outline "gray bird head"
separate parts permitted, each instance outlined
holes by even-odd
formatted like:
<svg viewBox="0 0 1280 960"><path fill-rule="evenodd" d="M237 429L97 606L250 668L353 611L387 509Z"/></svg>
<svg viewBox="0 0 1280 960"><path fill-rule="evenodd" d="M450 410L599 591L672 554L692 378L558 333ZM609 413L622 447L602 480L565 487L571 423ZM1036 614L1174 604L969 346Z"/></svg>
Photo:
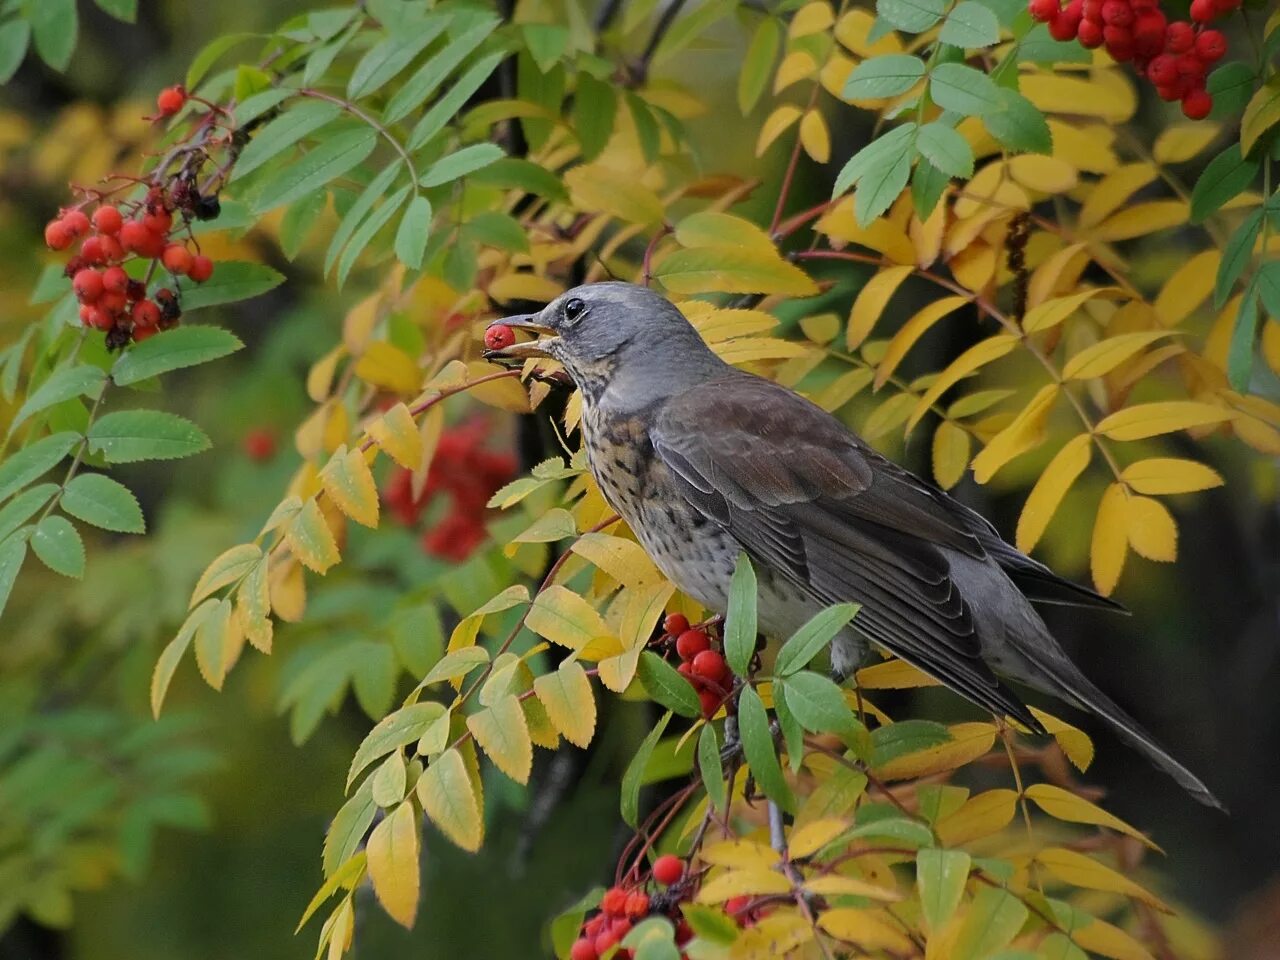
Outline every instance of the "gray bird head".
<svg viewBox="0 0 1280 960"><path fill-rule="evenodd" d="M643 286L622 282L605 282L574 287L536 313L503 318L490 323L550 335L485 353L493 359L547 357L558 360L589 399L597 397L621 376L638 381L659 378L675 364L697 368L719 363L695 329L667 299Z"/></svg>

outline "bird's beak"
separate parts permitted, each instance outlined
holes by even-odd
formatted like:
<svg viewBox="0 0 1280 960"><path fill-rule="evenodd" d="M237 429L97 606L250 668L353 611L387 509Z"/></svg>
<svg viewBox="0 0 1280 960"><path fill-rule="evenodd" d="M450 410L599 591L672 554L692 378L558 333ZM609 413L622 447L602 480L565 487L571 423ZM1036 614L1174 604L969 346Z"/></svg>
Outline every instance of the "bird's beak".
<svg viewBox="0 0 1280 960"><path fill-rule="evenodd" d="M548 337L524 342L517 342L506 348L495 350L486 350L483 355L485 359L519 359L553 357L546 349L546 345L552 342L558 342L558 338ZM537 323L538 314L527 314L496 319L489 324L487 328L504 325L516 330L523 330L538 334L551 334L550 328Z"/></svg>

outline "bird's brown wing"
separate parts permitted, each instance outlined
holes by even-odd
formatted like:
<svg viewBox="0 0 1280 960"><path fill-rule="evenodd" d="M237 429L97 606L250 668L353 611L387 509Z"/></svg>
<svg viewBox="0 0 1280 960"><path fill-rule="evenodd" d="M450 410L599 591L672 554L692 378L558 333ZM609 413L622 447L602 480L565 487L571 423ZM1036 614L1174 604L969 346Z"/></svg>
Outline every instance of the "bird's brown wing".
<svg viewBox="0 0 1280 960"><path fill-rule="evenodd" d="M873 453L833 417L792 392L769 381L743 374L702 384L662 405L651 433L655 453L667 465L682 496L699 511L734 535L754 562L800 587L820 603L862 602L855 625L871 639L997 715L1011 715L1035 729L1039 726L1021 701L1001 684L983 660L972 613L952 578L941 545L979 558L987 555L968 519L951 508L950 501L902 469Z"/></svg>

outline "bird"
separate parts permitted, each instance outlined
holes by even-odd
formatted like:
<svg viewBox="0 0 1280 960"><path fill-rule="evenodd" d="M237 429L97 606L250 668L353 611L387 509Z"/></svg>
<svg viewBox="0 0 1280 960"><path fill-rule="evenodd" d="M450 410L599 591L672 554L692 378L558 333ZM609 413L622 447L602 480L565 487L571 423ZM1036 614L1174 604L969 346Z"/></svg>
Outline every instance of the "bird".
<svg viewBox="0 0 1280 960"><path fill-rule="evenodd" d="M500 363L546 357L557 361L582 394L581 434L590 471L604 497L669 581L707 608L724 615L737 558L745 553L757 574L759 627L766 636L783 640L823 608L846 601L861 604L856 616L833 640L829 652L833 674L846 679L869 657L871 644L908 663L996 717L1010 717L1039 735L1045 728L1005 680L1017 682L1094 714L1201 803L1226 810L1210 789L1084 675L1049 631L1033 603L1124 610L1117 602L1059 576L1005 541L981 515L876 451L841 421L792 389L722 361L670 300L646 286L613 280L574 287L537 312L497 319L490 324L532 332L537 338L499 346L484 355Z"/></svg>

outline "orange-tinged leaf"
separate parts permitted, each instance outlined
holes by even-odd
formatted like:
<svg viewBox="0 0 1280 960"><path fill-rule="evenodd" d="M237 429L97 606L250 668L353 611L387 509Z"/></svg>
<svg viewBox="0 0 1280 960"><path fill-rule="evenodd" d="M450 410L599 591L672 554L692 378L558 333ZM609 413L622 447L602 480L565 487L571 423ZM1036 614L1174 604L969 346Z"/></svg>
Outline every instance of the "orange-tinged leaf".
<svg viewBox="0 0 1280 960"><path fill-rule="evenodd" d="M1093 227L1102 222L1111 214L1122 207L1129 198L1140 189L1153 182L1158 177L1158 169L1150 163L1136 163L1122 166L1106 176L1090 189L1081 210L1079 221L1082 227Z"/></svg>
<svg viewBox="0 0 1280 960"><path fill-rule="evenodd" d="M336 506L349 517L365 526L377 528L379 519L379 503L376 485L363 452L357 448L348 451L345 447L339 447L321 472L320 477L324 490Z"/></svg>
<svg viewBox="0 0 1280 960"><path fill-rule="evenodd" d="M908 421L908 430L912 429L950 387L984 366L1010 353L1018 343L1018 338L1010 334L997 334L970 347L943 370L920 398Z"/></svg>
<svg viewBox="0 0 1280 960"><path fill-rule="evenodd" d="M994 789L970 798L957 810L938 822L934 831L945 846L954 846L997 833L1010 823L1016 811L1018 795L1013 789Z"/></svg>
<svg viewBox="0 0 1280 960"><path fill-rule="evenodd" d="M997 730L993 724L981 722L955 724L949 728L952 738L947 742L899 756L876 768L877 775L886 780L915 779L958 768L987 753L993 746Z"/></svg>
<svg viewBox="0 0 1280 960"><path fill-rule="evenodd" d="M558 669L535 679L533 688L538 699L542 704L552 725L567 741L584 748L590 743L596 726L597 709L589 678L578 660L565 660Z"/></svg>
<svg viewBox="0 0 1280 960"><path fill-rule="evenodd" d="M820 290L814 281L798 267L786 261L774 251L768 252L728 247L702 247L676 251L664 259L655 272L655 276L672 292L682 294L698 294L711 292L781 294L791 296L812 296Z"/></svg>
<svg viewBox="0 0 1280 960"><path fill-rule="evenodd" d="M408 395L418 390L422 381L422 373L414 359L396 345L383 341L370 342L363 354L357 361L355 367L355 375L368 383Z"/></svg>
<svg viewBox="0 0 1280 960"><path fill-rule="evenodd" d="M1214 469L1199 462L1177 458L1151 458L1131 464L1122 471L1121 479L1137 493L1151 495L1163 495L1193 492L1220 486L1224 483L1222 476Z"/></svg>
<svg viewBox="0 0 1280 960"><path fill-rule="evenodd" d="M724 873L703 884L696 898L699 903L720 903L737 896L757 896L788 893L792 889L790 880L778 871L756 867Z"/></svg>
<svg viewBox="0 0 1280 960"><path fill-rule="evenodd" d="M1134 838L1157 852L1163 852L1145 834L1087 800L1060 787L1049 784L1035 784L1025 790L1025 795L1034 802L1048 815L1062 821L1102 826Z"/></svg>
<svg viewBox="0 0 1280 960"><path fill-rule="evenodd" d="M852 308L846 331L846 349L853 350L860 346L870 334L893 294L905 279L913 273L913 267L908 265L886 267L869 279L857 295Z"/></svg>
<svg viewBox="0 0 1280 960"><path fill-rule="evenodd" d="M939 425L933 436L932 445L932 459L934 479L942 489L948 490L955 486L963 476L969 460L970 452L970 436L965 430L952 421L944 420Z"/></svg>
<svg viewBox="0 0 1280 960"><path fill-rule="evenodd" d="M1127 407L1107 416L1096 427L1097 432L1116 440L1125 441L1136 440L1187 429L1220 423L1235 418L1235 413L1229 409L1198 401L1162 401Z"/></svg>
<svg viewBox="0 0 1280 960"><path fill-rule="evenodd" d="M1011 460L1039 445L1044 439L1046 419L1060 392L1059 384L1049 384L1042 388L1024 409L1018 413L1010 424L988 442L985 448L975 457L972 465L975 479L979 483L985 483L1000 469Z"/></svg>
<svg viewBox="0 0 1280 960"><path fill-rule="evenodd" d="M930 303L915 314L897 331L890 341L884 356L878 364L874 384L877 391L890 378L906 354L924 333L940 320L959 308L969 303L968 298L960 296L949 296Z"/></svg>
<svg viewBox="0 0 1280 960"><path fill-rule="evenodd" d="M416 784L416 793L427 815L450 840L462 849L474 852L479 849L483 841L483 819L478 797L474 793L471 780L458 749L449 749L431 762Z"/></svg>
<svg viewBox="0 0 1280 960"><path fill-rule="evenodd" d="M1164 284L1153 305L1161 323L1167 327L1177 326L1194 312L1208 297L1213 290L1221 259L1221 252L1214 249L1201 252L1189 258L1178 267Z"/></svg>
<svg viewBox="0 0 1280 960"><path fill-rule="evenodd" d="M818 924L823 930L837 939L855 944L862 950L872 952L883 950L908 955L915 952L915 946L910 938L892 921L886 918L883 911L842 907L827 910L818 917Z"/></svg>
<svg viewBox="0 0 1280 960"><path fill-rule="evenodd" d="M1101 594L1108 595L1114 591L1123 568L1128 547L1127 520L1126 513L1129 499L1123 486L1117 482L1108 486L1102 497L1095 520L1090 550L1091 562L1091 571L1095 585Z"/></svg>
<svg viewBox="0 0 1280 960"><path fill-rule="evenodd" d="M1154 143L1152 152L1155 160L1162 164L1171 164L1182 163L1195 157L1211 144L1221 132L1220 126L1202 121L1177 123L1163 128Z"/></svg>
<svg viewBox="0 0 1280 960"><path fill-rule="evenodd" d="M494 705L469 716L466 722L477 743L500 771L521 785L527 783L532 763L532 744L525 716L515 695L508 694L497 701Z"/></svg>
<svg viewBox="0 0 1280 960"><path fill-rule="evenodd" d="M1130 546L1140 555L1150 560L1169 562L1176 560L1177 552L1177 528L1173 517L1162 503L1149 497L1141 496L1129 496L1128 501L1127 531Z"/></svg>
<svg viewBox="0 0 1280 960"><path fill-rule="evenodd" d="M781 861L781 856L766 843L741 839L731 839L709 844L700 851L699 858L704 862L711 865L771 872L773 868Z"/></svg>
<svg viewBox="0 0 1280 960"><path fill-rule="evenodd" d="M392 407L369 425L367 432L377 445L399 465L407 469L414 470L418 468L423 455L424 449L418 426L407 406L402 402Z"/></svg>
<svg viewBox="0 0 1280 960"><path fill-rule="evenodd" d="M1127 877L1084 854L1063 848L1052 847L1039 851L1034 858L1059 880L1080 888L1119 893L1140 901L1164 913L1172 913L1169 907L1157 897Z"/></svg>
<svg viewBox="0 0 1280 960"><path fill-rule="evenodd" d="M801 118L803 111L794 105L784 104L774 109L761 126L757 141L755 153L757 157L762 156L779 136L780 136Z"/></svg>
<svg viewBox="0 0 1280 960"><path fill-rule="evenodd" d="M413 801L406 800L375 827L369 838L366 849L368 872L376 896L386 912L396 921L407 928L411 928L415 920L419 897L419 824Z"/></svg>
<svg viewBox="0 0 1280 960"><path fill-rule="evenodd" d="M323 574L341 559L336 541L316 501L313 497L307 501L302 508L284 528L284 537L295 557L304 565L316 573Z"/></svg>
<svg viewBox="0 0 1280 960"><path fill-rule="evenodd" d="M528 614L525 625L531 630L551 641L575 650L580 649L596 637L609 636L612 632L598 612L578 594L558 584L553 584L538 593Z"/></svg>
<svg viewBox="0 0 1280 960"><path fill-rule="evenodd" d="M1062 377L1067 380L1089 379L1103 376L1155 341L1169 335L1166 331L1143 331L1132 333L1123 333L1087 347L1071 357L1063 367Z"/></svg>
<svg viewBox="0 0 1280 960"><path fill-rule="evenodd" d="M684 218L678 225L675 232L676 240L685 247L718 247L727 248L740 247L762 253L777 255L776 245L764 230L752 222L741 217L714 211L700 211Z"/></svg>
<svg viewBox="0 0 1280 960"><path fill-rule="evenodd" d="M1018 548L1028 554L1036 545L1070 487L1089 464L1092 454L1092 438L1086 434L1081 434L1066 443L1054 457L1039 478L1028 497L1018 521L1016 540Z"/></svg>

